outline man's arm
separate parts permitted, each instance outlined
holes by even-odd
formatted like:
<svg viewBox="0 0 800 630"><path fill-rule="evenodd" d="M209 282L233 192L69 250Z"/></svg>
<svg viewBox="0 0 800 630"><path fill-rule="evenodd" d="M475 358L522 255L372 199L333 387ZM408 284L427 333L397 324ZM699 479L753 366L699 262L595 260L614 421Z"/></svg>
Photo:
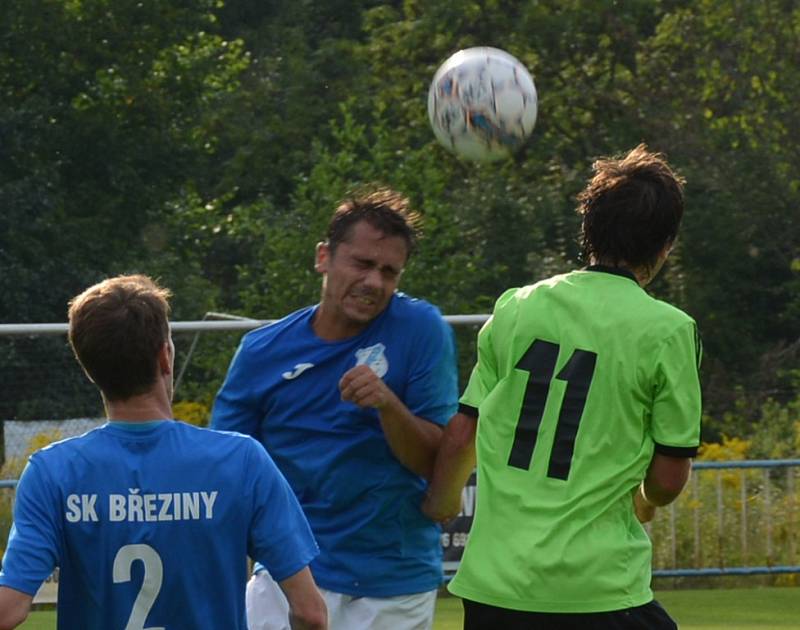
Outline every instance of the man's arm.
<svg viewBox="0 0 800 630"><path fill-rule="evenodd" d="M428 492L422 506L422 511L434 521L443 522L455 517L461 509L461 493L476 464L475 439L478 419L459 412L450 421L445 429Z"/></svg>
<svg viewBox="0 0 800 630"><path fill-rule="evenodd" d="M30 610L33 597L27 594L5 586L0 586L0 630L12 630L22 623L27 617Z"/></svg>
<svg viewBox="0 0 800 630"><path fill-rule="evenodd" d="M637 517L642 523L650 521L654 517L656 507L666 506L678 497L687 483L691 469L691 459L687 457L674 457L655 453L652 459L645 478L633 497Z"/></svg>
<svg viewBox="0 0 800 630"><path fill-rule="evenodd" d="M372 407L378 410L381 423L386 439L395 457L411 471L427 479L431 477L437 453L443 432L441 427L431 422L413 415L407 407L372 369L365 365L359 365L347 371L340 381L339 386L342 399L363 407Z"/></svg>
<svg viewBox="0 0 800 630"><path fill-rule="evenodd" d="M52 574L59 556L62 512L56 483L52 481L53 467L49 466L46 452L37 451L29 459L21 475L16 489L13 516L14 526L9 534L2 569L2 584L0 588L0 629L15 628L26 619L31 607L33 596L47 577Z"/></svg>
<svg viewBox="0 0 800 630"><path fill-rule="evenodd" d="M316 586L308 566L291 576L279 582L280 587L286 596L290 607L289 617L292 630L326 630L328 626L327 619L327 609L323 598Z"/></svg>
<svg viewBox="0 0 800 630"><path fill-rule="evenodd" d="M644 480L635 494L636 515L643 523L653 518L656 508L670 503L680 494L688 479L691 469L691 458L696 455L700 441L702 409L702 400L699 376L699 363L702 353L701 343L694 320L687 320L667 338L663 340L655 356L655 387L650 434L655 444L655 451Z"/></svg>

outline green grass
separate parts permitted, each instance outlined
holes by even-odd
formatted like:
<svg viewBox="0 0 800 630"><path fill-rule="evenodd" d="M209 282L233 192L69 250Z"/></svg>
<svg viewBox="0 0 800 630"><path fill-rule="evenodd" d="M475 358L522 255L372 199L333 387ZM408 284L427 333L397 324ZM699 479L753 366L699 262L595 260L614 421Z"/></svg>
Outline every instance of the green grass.
<svg viewBox="0 0 800 630"><path fill-rule="evenodd" d="M800 588L754 588L744 589L673 591L662 591L657 594L657 598L677 621L682 630L736 630L797 628L800 617Z"/></svg>
<svg viewBox="0 0 800 630"><path fill-rule="evenodd" d="M681 630L779 630L783 628L797 628L800 617L800 588L779 588L725 589L659 591L657 598L677 621ZM453 597L442 597L438 599L434 630L462 630L462 609L460 599ZM55 630L55 611L34 611L20 628L24 630Z"/></svg>
<svg viewBox="0 0 800 630"><path fill-rule="evenodd" d="M800 588L753 588L749 589L724 589L659 591L655 596L674 618L682 630L778 630L784 628L797 628L800 617ZM444 597L438 599L434 630L462 630L462 609L460 599L453 597Z"/></svg>
<svg viewBox="0 0 800 630"><path fill-rule="evenodd" d="M18 627L19 629L30 630L54 630L56 627L56 614L54 610L46 610L44 611L35 611L31 612L26 621Z"/></svg>

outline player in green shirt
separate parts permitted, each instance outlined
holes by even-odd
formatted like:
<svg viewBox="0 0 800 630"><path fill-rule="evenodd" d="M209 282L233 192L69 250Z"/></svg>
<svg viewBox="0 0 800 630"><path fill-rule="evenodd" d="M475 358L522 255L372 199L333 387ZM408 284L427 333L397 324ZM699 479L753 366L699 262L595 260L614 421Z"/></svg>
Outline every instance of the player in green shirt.
<svg viewBox="0 0 800 630"><path fill-rule="evenodd" d="M594 176L579 196L582 244L589 267L503 293L478 337L478 358L458 411L445 432L424 511L435 520L446 520L459 512L461 491L477 460L477 505L470 536L450 591L464 599L465 629L662 629L678 627L653 597L651 589L651 543L642 524L653 517L655 508L672 502L685 486L700 439L701 400L698 369L701 350L694 320L677 308L649 296L643 289L657 274L674 245L684 208L683 181L662 158L641 145L621 158L596 161Z"/></svg>

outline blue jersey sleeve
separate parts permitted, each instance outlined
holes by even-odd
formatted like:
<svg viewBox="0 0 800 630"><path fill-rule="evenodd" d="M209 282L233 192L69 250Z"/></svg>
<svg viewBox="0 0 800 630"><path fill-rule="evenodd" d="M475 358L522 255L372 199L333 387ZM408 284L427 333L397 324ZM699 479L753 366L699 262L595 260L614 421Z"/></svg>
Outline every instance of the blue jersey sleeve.
<svg viewBox="0 0 800 630"><path fill-rule="evenodd" d="M277 582L293 575L308 565L318 555L319 550L307 520L290 486L262 446L252 441L252 455L249 459L248 470L254 477L253 494L254 508L248 543L248 555L266 568Z"/></svg>
<svg viewBox="0 0 800 630"><path fill-rule="evenodd" d="M11 529L0 575L0 584L31 595L35 594L43 582L52 572L57 564L60 553L61 527L61 517L57 509L58 503L54 496L54 488L38 458L34 455L24 470L17 487L14 511L14 521Z"/></svg>
<svg viewBox="0 0 800 630"><path fill-rule="evenodd" d="M443 426L457 410L458 396L458 381L456 348L453 330L441 316L437 309L431 308L426 321L415 322L416 331L421 337L412 344L415 357L403 399L405 404L414 415Z"/></svg>
<svg viewBox="0 0 800 630"><path fill-rule="evenodd" d="M257 396L252 386L253 382L253 375L257 371L250 365L252 361L247 346L247 336L245 336L232 360L225 380L216 397L213 407L211 422L211 429L240 432L258 439L259 428L262 417Z"/></svg>

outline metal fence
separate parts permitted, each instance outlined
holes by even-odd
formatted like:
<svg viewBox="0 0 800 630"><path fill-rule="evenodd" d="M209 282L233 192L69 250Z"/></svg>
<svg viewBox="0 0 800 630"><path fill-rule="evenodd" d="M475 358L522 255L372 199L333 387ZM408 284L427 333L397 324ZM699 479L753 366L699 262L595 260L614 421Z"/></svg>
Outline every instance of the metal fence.
<svg viewBox="0 0 800 630"><path fill-rule="evenodd" d="M704 577L800 573L797 555L798 538L797 525L798 508L797 475L800 459L713 462L695 461L693 474L688 486L678 500L665 509L661 509L658 517L648 528L654 543L654 577Z"/></svg>

